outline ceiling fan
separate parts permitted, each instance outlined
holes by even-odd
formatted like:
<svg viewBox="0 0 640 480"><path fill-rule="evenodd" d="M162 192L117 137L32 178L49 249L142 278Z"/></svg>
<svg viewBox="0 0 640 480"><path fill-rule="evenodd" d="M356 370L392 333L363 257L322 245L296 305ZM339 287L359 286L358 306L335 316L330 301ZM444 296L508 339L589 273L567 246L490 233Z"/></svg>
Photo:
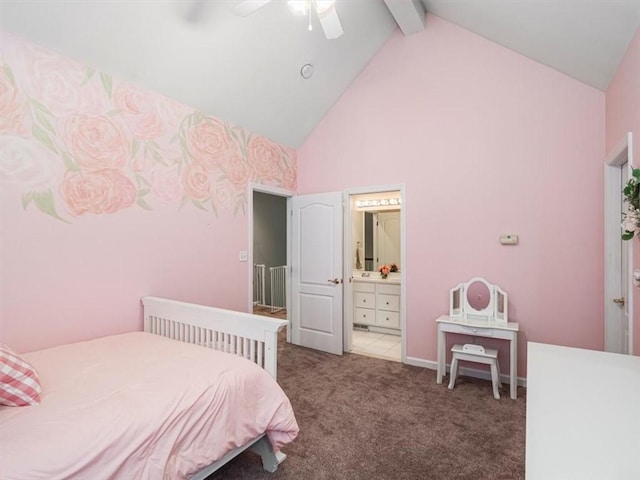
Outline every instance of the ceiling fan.
<svg viewBox="0 0 640 480"><path fill-rule="evenodd" d="M293 12L298 14L307 15L309 19L309 30L312 30L311 17L313 11L317 15L325 35L329 39L335 39L339 37L344 33L339 18L335 9L335 0L288 0L288 6ZM253 13L257 10L272 0L242 0L234 9L235 13L244 17Z"/></svg>

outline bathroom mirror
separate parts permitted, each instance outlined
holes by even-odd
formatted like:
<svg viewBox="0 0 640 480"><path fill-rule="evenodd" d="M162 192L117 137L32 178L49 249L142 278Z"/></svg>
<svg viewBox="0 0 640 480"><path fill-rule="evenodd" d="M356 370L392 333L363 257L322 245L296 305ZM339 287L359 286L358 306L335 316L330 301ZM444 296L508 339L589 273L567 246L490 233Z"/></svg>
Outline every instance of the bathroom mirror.
<svg viewBox="0 0 640 480"><path fill-rule="evenodd" d="M353 262L355 270L372 271L377 271L379 265L388 264L394 264L400 267L400 209L393 210L380 210L356 211L352 212L352 220L354 248Z"/></svg>

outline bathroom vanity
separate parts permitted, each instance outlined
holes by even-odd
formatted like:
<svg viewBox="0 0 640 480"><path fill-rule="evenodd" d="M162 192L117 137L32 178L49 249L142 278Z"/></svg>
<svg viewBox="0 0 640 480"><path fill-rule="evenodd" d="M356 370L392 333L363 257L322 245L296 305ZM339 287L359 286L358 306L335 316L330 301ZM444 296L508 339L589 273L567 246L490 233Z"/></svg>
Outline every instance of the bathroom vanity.
<svg viewBox="0 0 640 480"><path fill-rule="evenodd" d="M370 272L370 277L363 277L361 271L353 274L353 298L354 312L353 321L354 325L367 326L370 331L400 335L400 306L401 284L400 275L391 274L383 280L377 272Z"/></svg>

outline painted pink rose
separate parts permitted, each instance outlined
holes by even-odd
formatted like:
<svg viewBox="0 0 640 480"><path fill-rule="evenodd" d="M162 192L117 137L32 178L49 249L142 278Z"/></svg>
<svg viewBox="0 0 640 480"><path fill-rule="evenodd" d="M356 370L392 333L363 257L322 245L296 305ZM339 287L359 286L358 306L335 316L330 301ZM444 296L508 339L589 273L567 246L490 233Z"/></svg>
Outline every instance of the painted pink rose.
<svg viewBox="0 0 640 480"><path fill-rule="evenodd" d="M135 203L137 194L135 186L125 175L118 170L105 170L81 173L68 171L60 187L60 194L72 215L77 216L87 213L98 214L111 214L123 209L130 207Z"/></svg>
<svg viewBox="0 0 640 480"><path fill-rule="evenodd" d="M88 67L81 63L35 45L27 45L23 56L25 87L28 95L47 107L55 116L62 116L73 113L92 113L106 111L108 103L107 93L100 80L100 74L96 71L88 81Z"/></svg>
<svg viewBox="0 0 640 480"><path fill-rule="evenodd" d="M17 136L3 135L0 141L0 178L20 186L23 191L41 191L48 190L54 187L60 177L59 167L60 163L54 153L44 147L37 141Z"/></svg>
<svg viewBox="0 0 640 480"><path fill-rule="evenodd" d="M64 126L69 149L83 170L92 171L107 169L116 169L125 165L129 155L127 144L120 130L108 116L78 115L71 115Z"/></svg>
<svg viewBox="0 0 640 480"><path fill-rule="evenodd" d="M152 186L152 193L165 204L176 202L180 200L184 194L184 189L180 179L178 166L176 166L169 168L157 166L151 173L150 178L150 182Z"/></svg>
<svg viewBox="0 0 640 480"><path fill-rule="evenodd" d="M194 109L175 100L167 97L159 96L158 97L159 104L167 125L167 129L171 131L178 130L183 119L194 112Z"/></svg>
<svg viewBox="0 0 640 480"><path fill-rule="evenodd" d="M229 137L223 123L215 119L209 118L204 118L201 122L190 127L187 133L188 150L195 162L199 163L209 171L213 171L221 167L224 168L228 162L237 152L237 145Z"/></svg>
<svg viewBox="0 0 640 480"><path fill-rule="evenodd" d="M255 169L259 179L265 181L273 180L280 177L281 172L280 163L282 159L282 152L279 146L260 136L253 136L249 142L247 149L248 158Z"/></svg>
<svg viewBox="0 0 640 480"><path fill-rule="evenodd" d="M129 84L125 83L121 83L116 86L113 96L113 100L116 108L120 110L125 123L133 135L137 138L150 140L162 136L166 130L165 122L159 110L159 95L153 94Z"/></svg>
<svg viewBox="0 0 640 480"><path fill-rule="evenodd" d="M15 84L13 78L9 73L8 67L0 64L0 134L10 133L23 134L27 132L28 128L26 124L27 105L23 96Z"/></svg>
<svg viewBox="0 0 640 480"><path fill-rule="evenodd" d="M208 197L211 192L211 186L207 171L198 164L194 164L188 168L183 175L182 181L185 194L190 198L198 200L202 200Z"/></svg>
<svg viewBox="0 0 640 480"><path fill-rule="evenodd" d="M282 180L282 186L288 190L295 191L297 186L297 172L295 168L290 166L285 169Z"/></svg>
<svg viewBox="0 0 640 480"><path fill-rule="evenodd" d="M235 185L238 188L242 188L246 187L247 183L252 177L252 169L248 162L239 156L235 156L230 162L227 171L227 177L231 183Z"/></svg>

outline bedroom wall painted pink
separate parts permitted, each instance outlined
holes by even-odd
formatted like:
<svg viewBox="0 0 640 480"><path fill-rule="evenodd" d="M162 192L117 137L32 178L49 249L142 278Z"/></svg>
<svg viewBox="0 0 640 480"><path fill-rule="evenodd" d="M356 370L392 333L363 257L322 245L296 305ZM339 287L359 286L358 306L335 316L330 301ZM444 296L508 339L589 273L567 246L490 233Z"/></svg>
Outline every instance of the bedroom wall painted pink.
<svg viewBox="0 0 640 480"><path fill-rule="evenodd" d="M434 16L428 14L424 32L404 37L398 30L361 73L299 150L298 190L300 194L399 183L406 184L407 265L402 265L407 274L407 356L436 362L436 317L448 312L448 291L458 283L480 274L509 292L511 320L520 322L519 375L526 375L526 341L534 341L597 349L603 349L603 213L604 93L588 86ZM520 235L519 246L501 246L497 238L506 232ZM505 347L499 343L503 362L509 357Z"/></svg>
<svg viewBox="0 0 640 480"><path fill-rule="evenodd" d="M627 132L633 132L633 161L636 168L640 167L640 29L638 29L633 38L606 93L606 146L607 152L611 151L621 140ZM634 299L634 317L635 321L634 336L634 353L640 356L640 291L636 289ZM640 268L640 244L634 238L634 262L635 268Z"/></svg>
<svg viewBox="0 0 640 480"><path fill-rule="evenodd" d="M68 342L141 329L140 296L153 295L247 311L248 264L238 262L238 250L248 250L247 187L248 181L296 190L296 152L241 128L203 114L170 99L139 88L5 33L1 34L2 62L0 66L0 216L2 236L0 254L0 340L23 352Z"/></svg>

